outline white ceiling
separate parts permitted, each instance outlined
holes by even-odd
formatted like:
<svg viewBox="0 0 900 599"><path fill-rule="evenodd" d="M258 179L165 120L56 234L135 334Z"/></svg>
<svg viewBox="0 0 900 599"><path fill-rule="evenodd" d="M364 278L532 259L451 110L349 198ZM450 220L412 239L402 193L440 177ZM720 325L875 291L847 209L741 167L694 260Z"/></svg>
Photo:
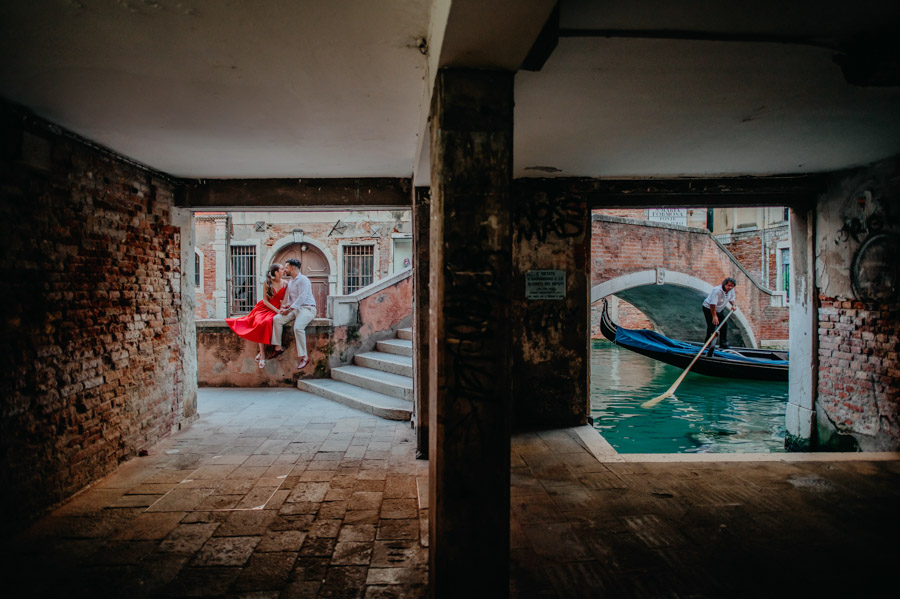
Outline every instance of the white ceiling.
<svg viewBox="0 0 900 599"><path fill-rule="evenodd" d="M512 67L524 56L554 3L550 0L101 0L4 0L0 5L0 96L132 159L172 175L202 178L330 177L410 177L427 184L427 115L430 87L437 66ZM829 49L809 44L563 36L540 72L517 72L514 161L517 176L661 176L816 172L858 165L900 153L900 87L861 87L847 84ZM900 4L861 0L850 5L830 0L784 3L699 0L688 4L654 0L562 0L561 29L681 30L706 34L771 34L812 37L834 45L867 28L900 23ZM417 46L424 37L430 42L427 58Z"/></svg>

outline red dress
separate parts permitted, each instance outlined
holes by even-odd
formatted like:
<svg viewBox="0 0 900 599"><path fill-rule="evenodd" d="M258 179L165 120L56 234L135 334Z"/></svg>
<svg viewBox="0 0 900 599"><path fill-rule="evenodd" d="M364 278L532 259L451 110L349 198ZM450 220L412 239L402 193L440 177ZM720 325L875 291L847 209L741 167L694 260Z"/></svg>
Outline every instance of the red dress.
<svg viewBox="0 0 900 599"><path fill-rule="evenodd" d="M246 316L235 318L225 318L226 322L233 331L239 336L253 342L265 344L271 344L271 339L273 327L273 319L276 313L267 307L261 300L254 307ZM269 303L279 308L286 291L287 285L284 285L273 297L268 299Z"/></svg>

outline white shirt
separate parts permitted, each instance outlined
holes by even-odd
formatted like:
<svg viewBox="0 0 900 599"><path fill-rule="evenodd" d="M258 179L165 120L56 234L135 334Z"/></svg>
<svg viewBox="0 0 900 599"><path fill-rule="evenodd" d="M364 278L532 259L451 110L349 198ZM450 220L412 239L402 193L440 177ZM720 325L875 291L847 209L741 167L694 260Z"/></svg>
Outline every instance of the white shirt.
<svg viewBox="0 0 900 599"><path fill-rule="evenodd" d="M291 278L288 282L285 294L285 300L283 305L287 306L294 310L306 305L316 307L316 301L312 291L310 279L304 275L299 273L296 277Z"/></svg>
<svg viewBox="0 0 900 599"><path fill-rule="evenodd" d="M735 292L734 287L726 293L721 285L714 288L703 302L703 306L707 308L715 307L715 312L721 312L725 307L727 303L734 303L735 299Z"/></svg>

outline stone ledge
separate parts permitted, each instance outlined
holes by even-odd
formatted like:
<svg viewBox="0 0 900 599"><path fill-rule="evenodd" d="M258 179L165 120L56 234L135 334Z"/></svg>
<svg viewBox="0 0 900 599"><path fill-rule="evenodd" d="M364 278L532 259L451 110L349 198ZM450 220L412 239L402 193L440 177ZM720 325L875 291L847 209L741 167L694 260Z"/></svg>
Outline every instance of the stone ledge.
<svg viewBox="0 0 900 599"><path fill-rule="evenodd" d="M228 328L228 326L224 319L197 319L195 322L197 328ZM311 321L307 327L307 330L332 329L333 327L333 320L326 318L316 318ZM284 327L287 329L291 327Z"/></svg>

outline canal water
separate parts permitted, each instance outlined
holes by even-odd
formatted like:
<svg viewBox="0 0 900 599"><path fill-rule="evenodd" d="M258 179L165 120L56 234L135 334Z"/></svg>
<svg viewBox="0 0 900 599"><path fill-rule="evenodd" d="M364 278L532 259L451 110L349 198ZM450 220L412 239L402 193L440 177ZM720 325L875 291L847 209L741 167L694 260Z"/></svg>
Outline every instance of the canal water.
<svg viewBox="0 0 900 599"><path fill-rule="evenodd" d="M689 373L675 392L675 396L664 400L650 409L641 408L642 403L664 393L675 381L682 370L619 347L605 340L594 340L591 351L591 414L594 428L620 453L760 453L783 452L785 408L788 397L788 384L719 378Z"/></svg>

